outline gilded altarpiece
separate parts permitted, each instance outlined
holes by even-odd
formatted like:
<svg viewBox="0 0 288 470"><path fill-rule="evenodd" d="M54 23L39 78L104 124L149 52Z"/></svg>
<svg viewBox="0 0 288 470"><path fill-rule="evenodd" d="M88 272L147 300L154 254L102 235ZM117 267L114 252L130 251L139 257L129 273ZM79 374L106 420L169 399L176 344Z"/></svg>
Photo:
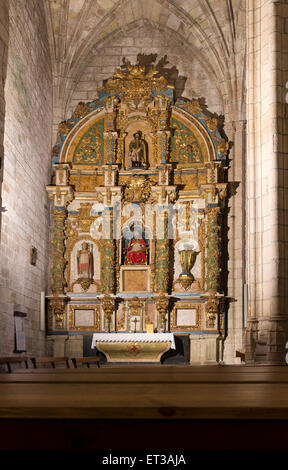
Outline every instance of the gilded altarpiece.
<svg viewBox="0 0 288 470"><path fill-rule="evenodd" d="M225 334L225 288L220 274L226 264L221 252L228 195L227 163L228 143L218 117L203 108L200 100L174 100L173 88L167 85L166 79L153 69L147 72L141 66L129 66L115 70L114 74L98 92L99 98L89 103L79 103L70 120L60 123L56 145L53 149L53 179L47 190L53 206L52 255L51 260L52 282L49 298L49 333L62 334L101 332L146 332L148 325L158 332L172 332L189 335L191 340L214 341L216 346ZM198 362L195 358L191 353L191 363Z"/></svg>

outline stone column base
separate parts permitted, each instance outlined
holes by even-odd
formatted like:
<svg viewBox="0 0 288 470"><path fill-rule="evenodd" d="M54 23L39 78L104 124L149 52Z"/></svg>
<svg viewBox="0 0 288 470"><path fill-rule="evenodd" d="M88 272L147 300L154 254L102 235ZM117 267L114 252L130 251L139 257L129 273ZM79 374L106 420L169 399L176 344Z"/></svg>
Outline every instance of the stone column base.
<svg viewBox="0 0 288 470"><path fill-rule="evenodd" d="M194 334L189 336L190 340L190 365L211 364L217 364L220 357L218 349L217 335Z"/></svg>
<svg viewBox="0 0 288 470"><path fill-rule="evenodd" d="M76 357L83 357L83 336L81 335L76 335L74 336L69 336L67 341L66 344L66 356L71 357L69 358Z"/></svg>
<svg viewBox="0 0 288 470"><path fill-rule="evenodd" d="M48 337L48 340L50 344L49 346L49 350L53 357L61 357L66 356L66 343L68 339L68 335L52 335Z"/></svg>

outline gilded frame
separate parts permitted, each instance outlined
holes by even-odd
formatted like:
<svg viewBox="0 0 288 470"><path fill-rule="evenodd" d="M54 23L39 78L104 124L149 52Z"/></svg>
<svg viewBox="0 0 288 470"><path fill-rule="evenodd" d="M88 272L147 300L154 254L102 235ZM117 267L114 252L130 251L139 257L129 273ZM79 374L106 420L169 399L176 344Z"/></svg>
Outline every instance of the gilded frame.
<svg viewBox="0 0 288 470"><path fill-rule="evenodd" d="M201 316L202 304L190 302L188 303L181 302L177 302L174 306L171 312L170 323L171 327L171 331L189 331L198 330L200 329L201 321ZM196 309L196 324L194 325L184 325L178 326L177 323L177 309L181 309Z"/></svg>
<svg viewBox="0 0 288 470"><path fill-rule="evenodd" d="M72 331L100 331L100 305L90 304L69 304L68 309L69 307L69 330ZM80 325L76 326L75 323L75 310L80 310L78 309L85 310L94 310L94 324L91 326L82 326Z"/></svg>

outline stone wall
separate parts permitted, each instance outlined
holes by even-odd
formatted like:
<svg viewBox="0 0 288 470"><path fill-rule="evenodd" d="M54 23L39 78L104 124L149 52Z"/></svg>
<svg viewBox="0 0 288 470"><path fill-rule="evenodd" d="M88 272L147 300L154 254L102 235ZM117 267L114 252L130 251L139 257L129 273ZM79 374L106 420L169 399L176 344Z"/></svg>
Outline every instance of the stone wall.
<svg viewBox="0 0 288 470"><path fill-rule="evenodd" d="M205 64L201 64L188 43L181 41L181 36L166 30L162 30L154 26L146 20L142 19L134 23L123 32L118 31L92 48L87 59L87 65L83 71L74 91L66 113L68 118L79 101L90 101L97 97L97 88L101 87L104 81L113 75L114 70L122 65L124 59L133 64L137 63L137 57L140 64L161 64L158 68L168 80L169 84L175 86L176 97L182 97L192 98L205 97L208 108L218 113L223 113L223 100L213 81L205 68Z"/></svg>
<svg viewBox="0 0 288 470"><path fill-rule="evenodd" d="M45 187L50 178L50 169L52 117L52 82L51 65L47 32L42 2L35 0L9 0L9 50L5 93L6 113L4 135L4 154L2 203L8 211L2 214L2 222L0 256L1 261L0 282L0 333L1 337L0 348L0 355L11 355L14 350L14 321L13 314L16 309L28 313L25 321L27 352L33 354L43 354L45 350L45 333L40 331L40 292L45 291L48 244L48 204ZM36 266L30 265L30 250L33 245L37 250ZM1 16L5 21L6 29L2 31L0 24L0 45L3 31L6 39L8 20ZM1 118L1 101L0 103L0 122Z"/></svg>
<svg viewBox="0 0 288 470"><path fill-rule="evenodd" d="M0 228L1 226L1 211L2 205L1 192L3 176L3 171L4 149L3 145L4 133L5 109L5 105L4 88L6 79L7 67L8 50L9 36L9 25L8 2L4 0L0 4Z"/></svg>

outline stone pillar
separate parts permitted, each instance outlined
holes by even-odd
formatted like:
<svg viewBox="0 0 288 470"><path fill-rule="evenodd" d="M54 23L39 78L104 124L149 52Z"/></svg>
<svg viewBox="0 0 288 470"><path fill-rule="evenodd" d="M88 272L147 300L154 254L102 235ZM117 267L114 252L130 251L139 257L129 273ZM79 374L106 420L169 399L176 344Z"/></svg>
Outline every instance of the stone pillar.
<svg viewBox="0 0 288 470"><path fill-rule="evenodd" d="M67 355L67 348L66 346L69 339L69 337L65 335L60 335L55 336L53 335L49 337L49 341L52 342L52 355L55 357L62 357Z"/></svg>
<svg viewBox="0 0 288 470"><path fill-rule="evenodd" d="M3 179L4 157L4 148L3 144L4 132L5 110L4 88L6 79L7 64L8 56L9 32L7 26L9 26L9 5L7 1L2 1L0 7L0 26L1 24L0 33L0 46L1 50L0 67L0 131L0 232L1 230L1 224L2 202L2 189L1 187Z"/></svg>
<svg viewBox="0 0 288 470"><path fill-rule="evenodd" d="M288 61L287 54L283 54L284 44L288 44L287 18L288 14L287 1L261 0L248 0L248 50L247 95L248 112L247 129L248 134L247 155L248 247L249 312L246 341L247 360L273 364L285 363L285 343L288 337L287 312L288 279L287 266L288 253L285 244L287 220L287 206L285 194L287 190L287 143L288 125L285 100L285 84L287 80L287 69Z"/></svg>

